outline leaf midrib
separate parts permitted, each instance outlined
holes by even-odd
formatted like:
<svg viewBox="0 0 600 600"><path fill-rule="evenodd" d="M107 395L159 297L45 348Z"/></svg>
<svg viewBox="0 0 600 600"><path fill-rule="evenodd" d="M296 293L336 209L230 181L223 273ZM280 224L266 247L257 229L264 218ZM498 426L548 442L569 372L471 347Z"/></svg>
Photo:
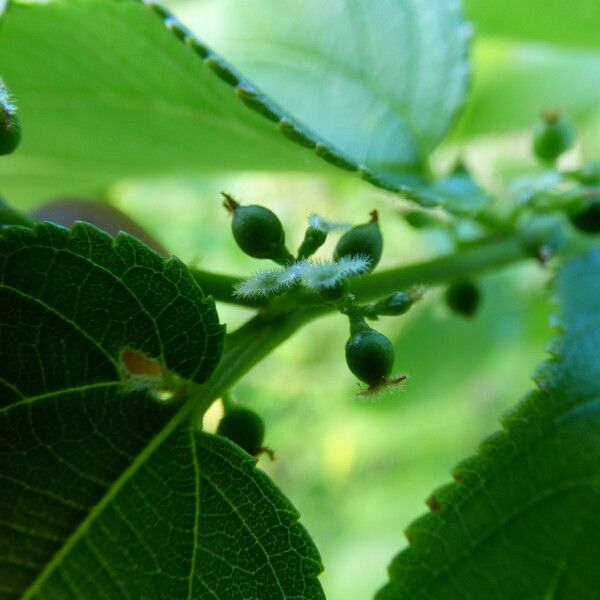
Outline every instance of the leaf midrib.
<svg viewBox="0 0 600 600"><path fill-rule="evenodd" d="M85 534L93 522L102 515L103 511L129 481L168 437L183 421L190 413L194 406L194 402L185 402L181 408L165 425L158 433L142 450L135 458L126 470L107 489L105 494L91 510L77 528L67 539L63 545L50 560L22 596L22 600L31 600L41 589L44 583L60 564L76 544Z"/></svg>
<svg viewBox="0 0 600 600"><path fill-rule="evenodd" d="M0 408L0 415L22 406L25 404L30 404L42 400L65 394L79 393L103 388L118 387L122 384L122 380L107 380L84 385L67 387L54 390L38 395L30 396L23 395L21 399L6 406Z"/></svg>

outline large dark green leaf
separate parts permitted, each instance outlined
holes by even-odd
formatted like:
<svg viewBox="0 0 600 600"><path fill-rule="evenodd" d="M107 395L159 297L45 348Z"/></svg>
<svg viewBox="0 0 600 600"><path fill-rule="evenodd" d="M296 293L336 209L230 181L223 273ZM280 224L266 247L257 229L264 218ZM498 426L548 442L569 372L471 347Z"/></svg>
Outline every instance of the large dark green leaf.
<svg viewBox="0 0 600 600"><path fill-rule="evenodd" d="M253 468L256 461L225 440L198 432L189 417L194 398L182 391L169 401L162 400L160 385L191 386L199 400L212 398L218 389L208 383L196 387L212 373L220 356L223 336L212 300L206 299L183 264L172 258L168 262L139 242L123 233L114 239L89 225L77 224L71 231L46 223L30 229L16 227L0 229L0 598L78 599L281 598L319 598L321 593L316 577L321 568L319 557L290 504L265 476ZM165 380L129 377L120 353L130 347L158 360Z"/></svg>
<svg viewBox="0 0 600 600"><path fill-rule="evenodd" d="M14 201L33 202L52 195L96 192L118 178L244 169L317 171L326 168L322 158L377 185L420 199L404 177L406 171L419 175L430 150L446 133L464 99L468 70L466 51L470 32L456 3L446 0L430 7L413 0L398 0L376 5L310 2L242 3L228 7L232 23L254 24L257 35L288 24L279 34L290 44L287 54L277 45L260 60L272 60L273 78L265 78L259 70L250 72L273 98L269 99L162 9L124 0L55 0L45 3L12 2L5 13L0 30L0 71L19 101L24 133L21 150L0 163L3 192ZM243 67L249 66L238 52L233 57Z"/></svg>
<svg viewBox="0 0 600 600"><path fill-rule="evenodd" d="M412 524L407 531L410 546L396 557L390 567L390 582L377 595L378 600L406 598L504 598L514 600L538 598L597 598L600 587L600 519L600 314L596 303L600 293L600 250L568 263L558 276L557 286L562 305L562 337L553 348L553 358L542 367L536 376L539 388L502 421L504 430L485 441L477 456L458 465L454 472L455 482L434 492L428 502L432 512Z"/></svg>

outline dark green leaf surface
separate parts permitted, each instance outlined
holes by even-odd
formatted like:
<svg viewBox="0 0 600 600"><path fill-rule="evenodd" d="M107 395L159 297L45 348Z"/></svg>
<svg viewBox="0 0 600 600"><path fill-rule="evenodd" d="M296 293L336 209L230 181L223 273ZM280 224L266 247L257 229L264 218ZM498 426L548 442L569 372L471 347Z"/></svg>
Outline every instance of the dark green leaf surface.
<svg viewBox="0 0 600 600"><path fill-rule="evenodd" d="M260 4L254 8L240 2L231 8L231 19L248 26L246 9L259 20L274 17L289 24L279 32L288 42L288 30L305 35L299 42L298 69L308 68L306 78L293 69L282 75L296 55L273 47L272 60L286 59L272 68L275 79L264 79L258 71L251 71L270 95L270 99L195 37L162 7L121 0L56 0L46 3L12 2L4 15L0 38L0 71L19 99L24 132L21 150L0 163L3 192L14 201L30 204L53 195L97 193L116 179L229 170L282 170L317 171L325 169L325 160L374 184L421 202L412 182L421 180L421 171L430 151L446 133L464 99L469 68L466 53L471 32L458 6L449 0L426 8L420 2L401 0L365 10L357 3L348 11L343 2L330 3L334 12L327 17L343 20L342 28L333 28L322 20L322 2ZM311 49L318 39L326 46L314 54ZM356 49L357 32L364 38ZM336 31L335 45L327 47Z"/></svg>
<svg viewBox="0 0 600 600"><path fill-rule="evenodd" d="M570 599L598 598L600 587L600 519L600 321L597 300L600 295L600 251L595 251L568 264L558 276L557 286L561 302L562 337L553 348L553 359L544 364L536 376L539 388L503 420L504 430L485 441L477 456L458 465L454 472L455 483L436 490L428 502L432 512L413 523L406 532L411 546L396 557L389 568L391 581L377 595L378 600L394 600L402 598L463 599L498 598L516 600L551 598Z"/></svg>
<svg viewBox="0 0 600 600"><path fill-rule="evenodd" d="M190 404L177 399L161 403L151 390L127 379L119 355L125 346L143 351L183 378L199 382L209 377L220 355L223 336L212 301L205 299L184 265L175 259L166 261L130 236L121 235L114 239L91 226L78 223L71 231L46 223L33 229L7 228L0 231L0 599L103 599L258 598L319 598L321 593L316 576L321 569L318 555L307 534L297 522L298 515L272 483L254 467L255 461L227 441L194 430L188 418Z"/></svg>
<svg viewBox="0 0 600 600"><path fill-rule="evenodd" d="M128 346L160 361L166 368L186 379L202 383L213 370L220 356L223 334L212 300L207 300L183 264L175 258L165 262L160 256L129 235L121 234L115 240L95 227L79 222L71 231L51 224L39 225L33 229L9 228L2 231L0 241L0 279L3 315L10 313L19 317L6 322L3 337L5 351L11 355L0 359L5 379L13 381L15 398L81 386L93 381L114 382L123 378L119 354ZM64 364L69 360L78 360L76 364Z"/></svg>

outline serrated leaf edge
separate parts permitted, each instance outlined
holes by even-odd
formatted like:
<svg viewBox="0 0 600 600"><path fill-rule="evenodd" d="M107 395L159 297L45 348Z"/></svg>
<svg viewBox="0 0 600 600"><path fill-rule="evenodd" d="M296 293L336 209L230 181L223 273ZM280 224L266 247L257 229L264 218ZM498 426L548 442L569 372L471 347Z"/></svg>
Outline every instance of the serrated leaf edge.
<svg viewBox="0 0 600 600"><path fill-rule="evenodd" d="M550 317L550 328L555 334L546 347L548 358L537 367L532 377L537 389L530 390L521 401L507 411L499 420L500 429L487 436L480 444L476 453L460 461L451 471L452 481L446 482L435 488L425 501L429 511L418 517L409 524L404 533L409 545L394 556L388 567L389 580L376 593L375 600L379 600L390 585L394 583L393 573L395 566L406 554L411 552L412 547L416 542L420 529L431 529L430 525L438 520L448 501L453 499L456 490L461 486L467 485L468 474L479 472L484 460L489 454L509 445L511 432L523 422L521 418L532 403L548 392L545 377L546 371L561 361L561 351L566 329L555 284L561 272L555 272L552 281L554 292L547 301L560 308ZM482 479L476 483L468 479L472 495L479 492L483 484ZM450 565L460 560L469 549L466 549L453 557ZM580 407L569 407L564 412L553 416L562 418L571 411ZM522 450L509 457L510 463L522 456ZM513 517L511 515L498 523L504 524ZM539 436L539 429L531 434Z"/></svg>
<svg viewBox="0 0 600 600"><path fill-rule="evenodd" d="M250 108L274 123L277 131L298 145L312 150L317 156L339 168L355 173L362 179L376 187L399 195L424 207L429 208L445 204L423 193L419 189L408 184L396 184L369 167L355 161L297 121L294 117L285 114L284 110L264 94L224 59L200 40L159 0L139 0L159 17L163 23L179 40L190 48L201 60L204 66L220 79L234 89L235 95ZM472 26L465 19L459 2L447 8L460 13L463 18L465 45L464 59L465 71L463 86L462 102L455 110L449 122L449 130L456 123L466 103L466 91L470 84L469 41L472 36Z"/></svg>

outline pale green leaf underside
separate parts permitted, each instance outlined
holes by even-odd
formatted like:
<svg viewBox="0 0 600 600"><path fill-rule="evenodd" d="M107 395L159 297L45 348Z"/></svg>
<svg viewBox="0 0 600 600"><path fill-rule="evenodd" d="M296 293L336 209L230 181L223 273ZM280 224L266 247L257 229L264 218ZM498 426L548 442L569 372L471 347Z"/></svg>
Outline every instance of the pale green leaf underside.
<svg viewBox="0 0 600 600"><path fill-rule="evenodd" d="M70 231L47 223L33 229L7 228L0 231L0 515L0 599L123 599L238 598L311 599L323 596L316 576L321 570L319 556L290 504L265 476L253 468L256 461L226 441L194 430L188 418L190 406L181 399L159 403L150 389L130 385L119 358L123 346L142 350L182 377L201 382L211 373L220 355L223 334L212 301L206 300L185 267L175 259L166 261L127 234L114 239L91 226L79 224Z"/></svg>
<svg viewBox="0 0 600 600"><path fill-rule="evenodd" d="M186 22L203 39L216 48L272 98L354 160L390 176L417 171L433 148L446 134L464 100L469 73L467 56L472 27L464 21L459 1L445 0L429 3L418 0L379 0L375 3L356 0L244 0L210 0L199 5L191 2L176 7Z"/></svg>
<svg viewBox="0 0 600 600"><path fill-rule="evenodd" d="M366 15L364 27L351 27L342 14L343 33L351 38L335 38L336 44L353 45L356 32L362 32L364 45L378 37L377 28L384 27L388 50L362 48L362 54L344 56L345 64L354 59L362 61L351 103L339 110L351 82L346 72L336 73L327 55L301 57L304 65L325 63L320 74L312 68L306 87L289 96L289 81L281 94L272 83L265 82L286 111L268 99L166 13L133 1L111 0L58 0L48 3L12 3L4 15L0 35L0 71L18 99L24 132L21 149L0 163L3 192L14 201L33 202L54 195L95 193L117 178L232 170L323 170L324 159L377 185L419 200L419 194L402 178L386 177L386 172L419 169L431 148L447 130L463 98L468 67L465 56L469 33L458 10L445 0L440 8L417 9L418 3L396 0L383 7L384 22L375 14ZM324 34L312 1L312 20L301 25L315 37ZM367 85L380 79L391 83L382 91L383 101ZM306 10L304 3L293 4L296 24ZM431 71L423 81L407 77L411 71ZM306 122L318 135L298 123L296 117ZM436 38L447 42L434 45Z"/></svg>
<svg viewBox="0 0 600 600"><path fill-rule="evenodd" d="M502 421L504 429L484 442L477 456L458 465L454 472L456 482L437 490L428 502L433 511L413 523L406 532L411 545L396 557L389 568L390 581L377 595L378 600L414 598L534 600L539 599L597 599L600 588L600 374L600 315L597 302L600 295L600 250L570 262L561 270L556 283L561 303L562 336L553 347L553 359L543 365L536 377L539 388Z"/></svg>
<svg viewBox="0 0 600 600"><path fill-rule="evenodd" d="M580 47L600 48L600 3L596 0L570 0L566 2L558 0L491 0L464 0L467 16L472 19L479 33L519 39L528 39Z"/></svg>

